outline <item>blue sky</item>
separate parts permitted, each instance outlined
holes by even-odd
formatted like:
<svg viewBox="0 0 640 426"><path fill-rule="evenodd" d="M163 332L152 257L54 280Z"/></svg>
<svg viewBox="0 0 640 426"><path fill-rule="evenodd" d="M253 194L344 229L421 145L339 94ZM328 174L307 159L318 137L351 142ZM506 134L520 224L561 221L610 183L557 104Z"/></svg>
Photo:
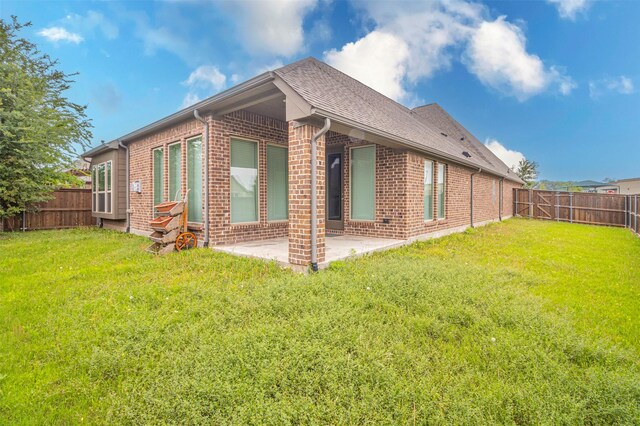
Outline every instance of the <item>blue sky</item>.
<svg viewBox="0 0 640 426"><path fill-rule="evenodd" d="M4 20L12 15L34 24L22 34L59 61L66 72L80 72L68 97L87 106L94 125L94 143L111 140L259 73L308 56L316 56L409 107L436 101L510 164L522 155L540 164L541 178L564 180L640 177L640 57L637 44L640 39L640 1L545 0L533 1L363 1L295 0L251 1L136 1L122 2L2 0L0 14Z"/></svg>

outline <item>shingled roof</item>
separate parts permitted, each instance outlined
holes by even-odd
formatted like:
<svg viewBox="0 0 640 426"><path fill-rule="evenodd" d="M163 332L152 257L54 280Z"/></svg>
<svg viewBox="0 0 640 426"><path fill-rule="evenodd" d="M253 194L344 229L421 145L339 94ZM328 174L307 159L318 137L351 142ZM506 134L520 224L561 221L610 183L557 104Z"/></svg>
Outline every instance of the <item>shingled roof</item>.
<svg viewBox="0 0 640 426"><path fill-rule="evenodd" d="M314 108L396 137L400 140L410 141L435 155L441 154L458 160L463 164L472 164L486 171L520 182L518 176L506 165L494 155L467 130L458 123L438 105L433 104L411 110L347 75L314 58L306 58L273 71L309 104Z"/></svg>

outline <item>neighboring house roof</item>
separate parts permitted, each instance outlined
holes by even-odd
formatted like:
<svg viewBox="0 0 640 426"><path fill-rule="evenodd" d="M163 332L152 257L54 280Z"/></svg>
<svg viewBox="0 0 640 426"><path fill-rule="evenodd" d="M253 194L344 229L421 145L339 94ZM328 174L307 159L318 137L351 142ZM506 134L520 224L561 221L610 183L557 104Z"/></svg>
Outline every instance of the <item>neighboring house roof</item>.
<svg viewBox="0 0 640 426"><path fill-rule="evenodd" d="M607 183L590 180L585 180L583 181L575 182L575 186L580 187L599 187L614 186L614 184L612 183Z"/></svg>
<svg viewBox="0 0 640 426"><path fill-rule="evenodd" d="M621 182L625 182L640 181L640 177L636 177L638 178L632 178L620 179L614 182L610 182L613 184L616 184Z"/></svg>
<svg viewBox="0 0 640 426"><path fill-rule="evenodd" d="M109 150L117 150L119 145L118 140L116 140L106 143L104 142L101 144L82 154L82 158L90 158L95 155Z"/></svg>
<svg viewBox="0 0 640 426"><path fill-rule="evenodd" d="M308 112L316 118L328 117L346 127L362 130L368 135L373 135L401 146L421 151L471 167L477 167L494 174L522 183L521 179L472 135L437 105L433 104L411 110L341 72L314 58L307 58L260 75L124 136L115 141L99 146L84 154L87 158L107 149L117 149L118 141L127 143L142 136L192 117L194 110L224 110L233 104L233 99L270 84L279 88L283 85L294 92L309 107Z"/></svg>

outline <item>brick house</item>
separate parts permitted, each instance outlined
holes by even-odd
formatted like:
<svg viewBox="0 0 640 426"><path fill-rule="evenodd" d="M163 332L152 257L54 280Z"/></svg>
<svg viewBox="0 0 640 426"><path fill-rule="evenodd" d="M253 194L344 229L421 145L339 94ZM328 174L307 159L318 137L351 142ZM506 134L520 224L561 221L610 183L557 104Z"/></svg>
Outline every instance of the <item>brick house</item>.
<svg viewBox="0 0 640 426"><path fill-rule="evenodd" d="M153 217L153 204L178 198L189 189L189 227L196 232L202 246L223 247L248 241L285 239L288 250L287 261L295 265L324 264L328 260L324 253L334 235L407 241L456 231L511 216L513 187L521 187L522 181L488 149L437 104L409 109L312 57L260 75L84 154L91 159L94 188L94 213L101 225L141 234L149 233L148 223Z"/></svg>

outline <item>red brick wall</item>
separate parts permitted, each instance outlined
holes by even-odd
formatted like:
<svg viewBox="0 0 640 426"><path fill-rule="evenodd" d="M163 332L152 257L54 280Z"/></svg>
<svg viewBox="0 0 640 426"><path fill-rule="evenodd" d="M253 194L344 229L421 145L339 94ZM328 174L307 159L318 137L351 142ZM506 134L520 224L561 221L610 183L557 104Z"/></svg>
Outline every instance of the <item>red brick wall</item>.
<svg viewBox="0 0 640 426"><path fill-rule="evenodd" d="M325 258L325 215L324 211L325 189L325 137L323 136L317 139L317 156L314 160L311 156L311 136L318 131L317 127L290 122L289 127L289 244L289 263L303 265L308 264L311 260L311 177L310 173L311 161L316 161L317 175L317 263L323 262Z"/></svg>
<svg viewBox="0 0 640 426"><path fill-rule="evenodd" d="M437 219L437 160L415 153L376 145L376 201L375 220L371 222L349 220L350 184L349 177L350 165L350 147L370 144L368 142L331 132L327 136L327 145L343 144L344 164L344 197L343 201L345 234L405 239L413 236L470 225L470 190L471 174L477 170L453 164L446 164L445 219ZM500 178L482 173L474 175L474 223L499 219L500 185ZM424 160L434 161L433 220L424 221ZM508 181L504 182L503 217L510 216L512 202L512 189L520 185ZM383 223L385 218L389 218L389 224Z"/></svg>
<svg viewBox="0 0 640 426"><path fill-rule="evenodd" d="M217 119L209 115L205 117L209 124L209 142L210 244L215 245L247 240L263 239L287 235L287 221L267 222L266 191L266 148L269 143L287 146L287 123L282 121L242 111L238 111ZM131 166L131 181L140 180L142 184L142 193L131 193L131 228L140 231L152 231L148 226L153 214L152 157L152 150L163 146L165 155L164 170L164 194L166 200L168 193L168 145L178 142L182 144L182 190L186 192L186 140L203 134L203 125L195 119L191 119L162 131L134 141L130 144ZM254 224L232 224L230 214L230 141L232 137L257 141L259 160L259 221ZM200 239L204 238L201 226L193 224L194 230Z"/></svg>
<svg viewBox="0 0 640 426"><path fill-rule="evenodd" d="M186 192L186 140L202 135L203 127L197 120L191 119L162 131L147 136L134 141L129 144L130 165L130 183L139 180L141 184L141 193L130 192L130 209L132 210L130 227L136 231L151 232L148 222L153 218L153 186L152 175L153 165L152 150L160 147L164 148L164 196L166 201L168 194L168 145L175 143L181 143L182 169L182 192ZM199 238L203 235L197 230Z"/></svg>
<svg viewBox="0 0 640 426"><path fill-rule="evenodd" d="M510 217L514 215L514 209L513 202L514 204L513 191L514 188L520 188L523 186L514 182L505 180L503 183L503 218Z"/></svg>
<svg viewBox="0 0 640 426"><path fill-rule="evenodd" d="M327 144L343 144L343 165L344 169L343 190L343 202L344 234L382 237L389 238L406 238L406 224L405 203L407 187L406 166L407 153L379 145L376 146L375 220L371 221L350 220L350 161L351 147L368 145L372 143L332 132L327 136ZM384 219L388 219L389 223L384 223Z"/></svg>
<svg viewBox="0 0 640 426"><path fill-rule="evenodd" d="M212 245L232 243L242 241L264 239L287 236L288 228L287 221L281 221L271 222L267 221L267 199L266 195L267 181L266 148L269 143L286 146L288 142L288 134L287 123L282 121L244 111L239 111L227 115L223 118L212 120L210 134L211 143L210 148L210 189L211 193L210 220L210 241ZM259 221L254 224L232 224L230 206L230 169L231 165L230 152L230 142L232 137L257 141L258 145L259 167Z"/></svg>
<svg viewBox="0 0 640 426"><path fill-rule="evenodd" d="M243 111L238 111L222 117L207 116L210 135L209 145L210 243L214 245L287 236L291 230L308 223L307 213L296 211L296 225L285 221L267 222L266 189L266 148L269 143L287 146L289 138L298 142L297 151L289 153L290 161L303 161L298 164L289 164L290 182L290 202L298 202L307 197L308 183L300 181L292 182L291 175L296 172L300 179L308 175L308 141L314 128L302 125L298 130L288 128L293 124ZM470 176L475 170L453 164L446 164L446 219L437 220L437 160L431 158L434 163L434 220L423 221L423 174L425 157L413 152L376 145L376 201L374 221L350 221L350 148L370 143L329 131L326 145L343 144L344 189L343 196L344 234L404 239L423 234L470 225ZM165 148L165 171L164 194L168 195L168 145L177 142L182 143L183 191L186 191L186 140L203 134L203 125L192 118L167 129L137 140L130 144L131 166L130 181L141 180L142 194L131 193L131 228L140 231L151 231L147 224L152 218L152 149L159 147ZM259 158L259 220L252 224L232 224L230 214L230 141L232 137L258 141ZM474 222L478 223L499 218L499 178L482 173L474 175ZM319 160L319 206L321 210L318 228L321 235L324 231L324 154ZM511 217L513 200L512 190L519 185L505 179L503 187L503 217ZM300 258L307 258L308 251L306 231L301 228L301 240L294 244L293 251L300 249ZM306 204L298 203L298 207L306 209ZM202 239L202 230L195 230ZM319 255L324 256L324 244Z"/></svg>

